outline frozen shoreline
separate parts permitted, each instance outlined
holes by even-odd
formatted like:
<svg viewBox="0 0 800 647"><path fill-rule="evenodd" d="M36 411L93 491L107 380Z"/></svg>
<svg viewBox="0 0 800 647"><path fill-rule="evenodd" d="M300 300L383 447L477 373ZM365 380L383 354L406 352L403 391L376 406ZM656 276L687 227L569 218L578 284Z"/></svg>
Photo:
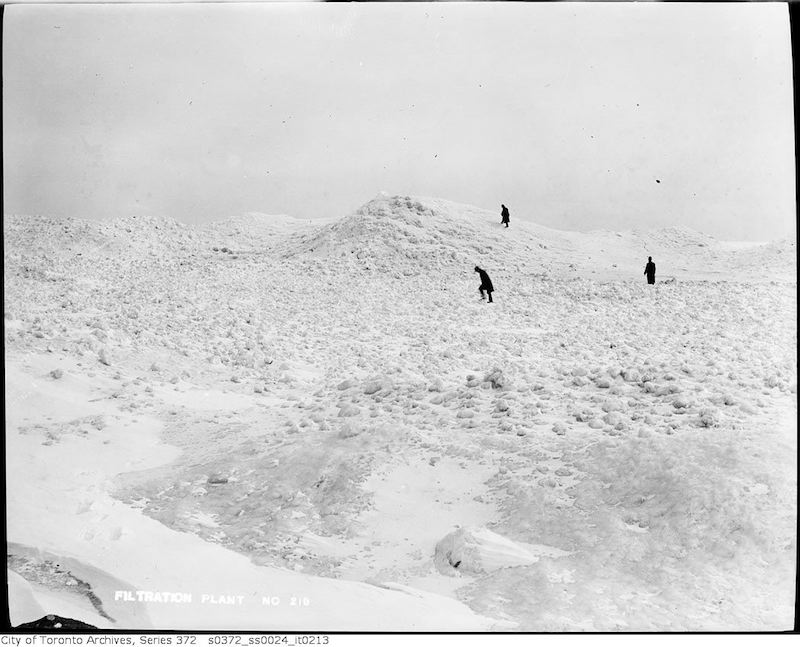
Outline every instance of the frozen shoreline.
<svg viewBox="0 0 800 647"><path fill-rule="evenodd" d="M40 440L15 434L8 437L9 481L24 484L24 496L9 499L9 543L29 547L15 552L36 556L39 561L55 562L91 587L114 623L83 606L81 619L103 628L208 629L443 630L456 626L466 630L488 630L493 623L472 613L456 601L423 592L400 593L364 584L318 578L254 565L246 558L185 533L175 532L110 497L105 488L117 473L129 468L146 469L170 462L178 452L158 442L158 421L141 419L135 424L119 415L119 420L94 437L70 438L49 450L44 461ZM30 370L24 373L6 359L6 369L10 385L25 383L36 392L37 405L58 399L60 389L76 368L64 362L67 375L58 384L43 377L49 358L26 357ZM75 595L43 594L35 589L32 596L51 613L66 615L76 610ZM181 603L117 599L117 591L188 593L193 600ZM67 418L70 413L56 407L43 409L55 417ZM16 624L36 619L24 614L11 619ZM76 398L79 386L74 387L70 397ZM13 403L16 394L6 394ZM70 484L65 490L55 484Z"/></svg>
<svg viewBox="0 0 800 647"><path fill-rule="evenodd" d="M789 424L796 413L796 293L793 248L768 245L750 255L716 256L683 231L665 231L659 240L681 274L677 282L645 286L634 252L642 240L605 233L594 238L523 226L505 232L446 202L387 198L349 220L294 224L286 233L267 217L192 232L176 224L153 231L150 222L104 223L95 231L6 222L6 374L9 541L17 545L9 563L20 603L14 623L43 608L102 626L231 629L608 631L612 630L785 629L792 613L796 511L796 435ZM490 567L436 569L434 547L457 528L476 526L470 537ZM491 308L479 300L470 269L485 258L499 292ZM157 601L157 593L191 593L192 603Z"/></svg>

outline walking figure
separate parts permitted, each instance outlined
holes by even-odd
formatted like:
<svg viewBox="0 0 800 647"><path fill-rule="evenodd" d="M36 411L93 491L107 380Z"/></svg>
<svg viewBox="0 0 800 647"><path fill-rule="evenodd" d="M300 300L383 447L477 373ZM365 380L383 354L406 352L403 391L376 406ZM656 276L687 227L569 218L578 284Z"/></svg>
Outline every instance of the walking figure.
<svg viewBox="0 0 800 647"><path fill-rule="evenodd" d="M656 266L652 261L652 257L649 256L644 272L647 276L647 280L648 284L655 284L655 276Z"/></svg>
<svg viewBox="0 0 800 647"><path fill-rule="evenodd" d="M484 291L488 294L488 302L491 303L493 302L492 298L493 286L491 280L488 275L484 270L477 266L475 266L474 271L479 273L481 281L479 288L481 294L481 298L485 300L486 298Z"/></svg>
<svg viewBox="0 0 800 647"><path fill-rule="evenodd" d="M506 228L509 226L510 219L510 215L508 209L505 205L501 204L501 224L505 224Z"/></svg>

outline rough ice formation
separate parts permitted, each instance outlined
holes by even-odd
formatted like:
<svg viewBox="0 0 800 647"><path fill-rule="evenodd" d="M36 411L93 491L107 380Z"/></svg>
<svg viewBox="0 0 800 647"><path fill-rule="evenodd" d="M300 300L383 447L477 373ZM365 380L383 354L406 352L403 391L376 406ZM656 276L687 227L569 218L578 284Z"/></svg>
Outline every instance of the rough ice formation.
<svg viewBox="0 0 800 647"><path fill-rule="evenodd" d="M448 534L435 547L434 563L440 572L452 574L456 571L475 573L485 573L508 567L527 565L537 562L539 558L522 546L485 528L465 527Z"/></svg>

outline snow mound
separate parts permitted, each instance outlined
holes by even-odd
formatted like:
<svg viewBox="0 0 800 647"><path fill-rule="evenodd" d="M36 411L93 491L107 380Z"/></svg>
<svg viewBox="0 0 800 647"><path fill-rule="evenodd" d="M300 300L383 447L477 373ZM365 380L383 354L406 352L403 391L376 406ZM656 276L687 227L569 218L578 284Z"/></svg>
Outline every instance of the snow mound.
<svg viewBox="0 0 800 647"><path fill-rule="evenodd" d="M684 248L688 246L708 247L717 244L716 239L709 235L697 231L687 227L677 226L663 228L650 233L649 237L652 244L662 247L673 248Z"/></svg>
<svg viewBox="0 0 800 647"><path fill-rule="evenodd" d="M133 216L103 221L86 220L78 218L56 218L44 216L13 216L4 216L4 237L9 248L17 259L29 265L41 264L42 259L48 262L70 262L81 256L86 260L95 259L141 259L153 256L161 258L185 251L193 236L191 227L173 219L149 216Z"/></svg>
<svg viewBox="0 0 800 647"><path fill-rule="evenodd" d="M492 248L485 243L497 219L494 213L441 200L403 196L379 196L362 206L354 213L329 223L315 230L295 237L286 248L285 257L314 258L350 258L378 269L398 270L405 274L416 273L425 269L473 265Z"/></svg>
<svg viewBox="0 0 800 647"><path fill-rule="evenodd" d="M453 574L455 570L473 573L485 573L508 567L528 565L537 562L539 558L526 548L485 528L465 527L448 534L435 547L434 562L439 571L446 574Z"/></svg>
<svg viewBox="0 0 800 647"><path fill-rule="evenodd" d="M744 249L730 247L710 236L686 227L672 227L656 230L635 230L623 232L599 231L586 232L562 231L541 226L531 220L532 213L512 210L512 225L508 230L500 224L499 212L436 198L381 194L351 214L323 222L305 220L305 227L284 225L285 238L277 242L276 255L285 260L346 262L358 269L389 272L397 277L424 274L462 272L476 264L515 273L526 270L547 274L574 276L592 273L597 279L640 278L647 256L653 256L658 268L657 280L676 276L683 278L769 280L775 278L790 280L796 266L796 255L790 242L757 244Z"/></svg>
<svg viewBox="0 0 800 647"><path fill-rule="evenodd" d="M97 223L98 232L106 241L106 246L110 253L122 253L130 257L140 257L144 255L163 255L169 252L179 252L185 249L191 238L192 227L168 217L158 217L147 215L136 215Z"/></svg>
<svg viewBox="0 0 800 647"><path fill-rule="evenodd" d="M169 218L140 215L104 221L9 215L4 220L7 271L21 271L24 277L51 280L56 276L83 277L93 268L104 274L137 271L157 265L199 265L212 255L227 264L266 263L270 259L305 262L327 274L353 270L389 273L394 279L416 275L439 276L446 282L469 273L477 263L502 281L526 273L538 276L590 277L596 280L640 279L648 255L657 265L657 282L672 280L795 281L797 249L793 240L745 244L723 242L683 226L652 230L574 232L552 229L535 224L535 204L527 212L513 207L511 229L501 226L499 212L437 198L381 194L347 216L309 219L249 212L201 226L191 226Z"/></svg>
<svg viewBox="0 0 800 647"><path fill-rule="evenodd" d="M739 249L732 249L728 255L730 268L737 274L757 274L768 278L794 281L796 277L797 256L796 251L796 242L791 239L782 239L766 243L743 246Z"/></svg>

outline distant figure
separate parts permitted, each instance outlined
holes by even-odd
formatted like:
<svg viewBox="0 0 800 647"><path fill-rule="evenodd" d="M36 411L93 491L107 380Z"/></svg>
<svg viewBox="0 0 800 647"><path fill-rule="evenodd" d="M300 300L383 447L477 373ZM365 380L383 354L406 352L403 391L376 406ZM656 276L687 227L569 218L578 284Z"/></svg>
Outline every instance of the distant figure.
<svg viewBox="0 0 800 647"><path fill-rule="evenodd" d="M505 224L507 228L509 225L510 219L510 215L508 209L505 205L501 204L501 224Z"/></svg>
<svg viewBox="0 0 800 647"><path fill-rule="evenodd" d="M644 272L647 276L647 280L648 284L655 284L655 276L656 266L652 261L652 257L649 256Z"/></svg>
<svg viewBox="0 0 800 647"><path fill-rule="evenodd" d="M484 292L485 290L488 295L488 302L491 303L493 302L492 298L493 286L491 280L486 272L482 269L475 265L474 271L479 273L481 281L479 288L481 295L482 299L486 299Z"/></svg>

